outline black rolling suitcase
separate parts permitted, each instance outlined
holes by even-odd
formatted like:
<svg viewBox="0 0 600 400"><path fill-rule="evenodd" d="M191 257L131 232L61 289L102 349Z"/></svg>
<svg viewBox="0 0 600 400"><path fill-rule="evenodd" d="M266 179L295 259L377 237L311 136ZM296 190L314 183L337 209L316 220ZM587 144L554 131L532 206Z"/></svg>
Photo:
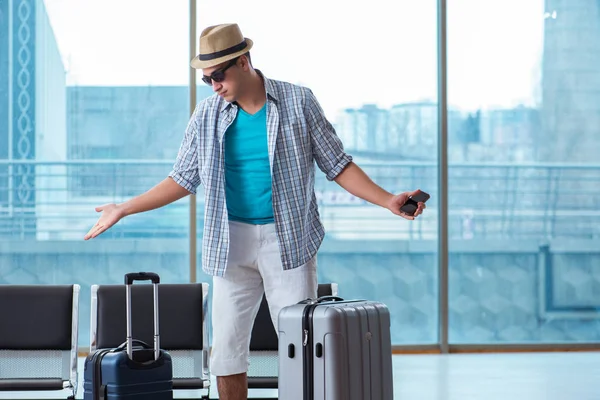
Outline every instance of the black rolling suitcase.
<svg viewBox="0 0 600 400"><path fill-rule="evenodd" d="M165 351L160 349L158 308L158 286L160 279L157 274L140 272L125 274L126 296L127 333L126 342L114 349L99 349L92 353L86 358L84 366L84 400L173 400L173 377L171 356ZM143 342L132 338L131 325L131 284L137 280L152 280L154 292L154 348Z"/></svg>

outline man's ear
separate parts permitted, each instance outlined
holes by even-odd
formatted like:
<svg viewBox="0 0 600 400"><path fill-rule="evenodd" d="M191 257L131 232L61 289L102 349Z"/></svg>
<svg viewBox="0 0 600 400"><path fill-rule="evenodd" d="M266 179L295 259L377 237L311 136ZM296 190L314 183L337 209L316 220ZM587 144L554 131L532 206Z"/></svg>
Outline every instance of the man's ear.
<svg viewBox="0 0 600 400"><path fill-rule="evenodd" d="M248 71L251 67L250 61L246 55L242 55L241 57L240 55L240 61L241 65L240 65L244 71Z"/></svg>

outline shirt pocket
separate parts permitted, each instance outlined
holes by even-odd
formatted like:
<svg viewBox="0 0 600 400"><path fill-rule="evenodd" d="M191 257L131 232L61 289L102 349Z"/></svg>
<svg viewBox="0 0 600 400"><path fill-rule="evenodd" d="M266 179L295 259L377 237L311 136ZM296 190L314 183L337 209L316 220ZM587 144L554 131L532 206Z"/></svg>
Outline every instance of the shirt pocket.
<svg viewBox="0 0 600 400"><path fill-rule="evenodd" d="M283 125L283 143L286 153L292 153L296 154L296 157L304 158L312 156L312 149L308 125L305 119L298 118L293 118Z"/></svg>

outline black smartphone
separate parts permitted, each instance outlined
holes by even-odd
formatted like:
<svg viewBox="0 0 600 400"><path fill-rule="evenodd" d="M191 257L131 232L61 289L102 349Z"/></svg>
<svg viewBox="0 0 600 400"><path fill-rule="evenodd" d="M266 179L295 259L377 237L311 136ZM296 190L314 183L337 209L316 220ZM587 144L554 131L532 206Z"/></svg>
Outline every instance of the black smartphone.
<svg viewBox="0 0 600 400"><path fill-rule="evenodd" d="M410 196L404 205L399 209L403 212L408 215L413 216L418 208L418 203L420 202L424 203L431 197L427 192L419 191L416 195Z"/></svg>

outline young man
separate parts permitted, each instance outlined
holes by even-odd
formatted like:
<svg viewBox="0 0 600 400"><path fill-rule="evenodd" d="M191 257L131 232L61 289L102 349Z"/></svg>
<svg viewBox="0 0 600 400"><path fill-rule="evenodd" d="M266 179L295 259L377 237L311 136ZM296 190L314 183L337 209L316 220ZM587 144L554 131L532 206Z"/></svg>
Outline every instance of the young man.
<svg viewBox="0 0 600 400"><path fill-rule="evenodd" d="M251 330L263 293L267 296L275 328L280 308L317 295L316 255L324 236L324 230L319 218L314 190L314 161L326 176L352 194L410 220L422 213L425 206L422 202L414 216L404 215L399 209L413 192L392 195L378 186L351 160L310 89L268 79L252 67L249 53L254 42L244 37L236 24L225 24L206 28L200 36L200 54L191 61L192 68L202 69L204 81L213 87L215 95L200 102L191 117L173 169L168 177L148 192L119 205L111 204L96 208L102 215L86 236L86 240L97 236L127 215L156 209L196 192L201 183L205 190L205 219L202 253L202 269L213 277L213 345L211 355L211 371L217 378L220 398L226 400L246 399L249 344Z"/></svg>

